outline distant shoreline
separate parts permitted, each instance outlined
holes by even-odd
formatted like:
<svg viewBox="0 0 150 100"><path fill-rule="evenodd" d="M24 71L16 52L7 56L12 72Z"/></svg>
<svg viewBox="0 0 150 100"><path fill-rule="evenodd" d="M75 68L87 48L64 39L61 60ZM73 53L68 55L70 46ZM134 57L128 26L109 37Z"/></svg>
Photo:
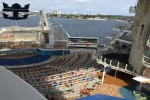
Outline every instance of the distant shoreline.
<svg viewBox="0 0 150 100"><path fill-rule="evenodd" d="M129 22L125 20L119 20L115 19L117 20L113 19L95 19L89 18L87 19L78 19L81 20L112 20L122 22ZM77 19L79 18L74 18Z"/></svg>
<svg viewBox="0 0 150 100"><path fill-rule="evenodd" d="M97 19L87 18L89 19L84 19L87 20L110 20L108 19Z"/></svg>
<svg viewBox="0 0 150 100"><path fill-rule="evenodd" d="M71 18L81 20L109 20L122 21L120 22L125 21L126 22L131 20L135 17L131 16L127 16L119 15L90 15L76 14L78 15L70 14L71 15L65 14L61 14L59 15L49 15L47 16L52 16L60 18Z"/></svg>

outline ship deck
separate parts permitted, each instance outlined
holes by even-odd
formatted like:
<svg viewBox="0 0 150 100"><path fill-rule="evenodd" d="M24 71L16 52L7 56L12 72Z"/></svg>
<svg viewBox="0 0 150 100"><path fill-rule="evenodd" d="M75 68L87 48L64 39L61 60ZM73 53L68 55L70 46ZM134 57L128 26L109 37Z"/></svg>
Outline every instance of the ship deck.
<svg viewBox="0 0 150 100"><path fill-rule="evenodd" d="M105 77L104 84L99 85L95 85L97 86L94 88L95 89L91 91L92 95L96 94L100 94L119 97L124 97L121 92L122 92L122 89L128 89L130 86L131 90L128 90L129 93L130 91L130 95L127 97L131 97L132 93L131 95L132 91L132 86L134 88L136 86L137 82L132 79L134 77L132 76L122 72L118 72L116 78L114 74L115 72L113 69L112 71L106 74ZM68 100L74 100L74 98L69 98L71 99L65 99ZM77 97L75 98L79 98L81 97Z"/></svg>

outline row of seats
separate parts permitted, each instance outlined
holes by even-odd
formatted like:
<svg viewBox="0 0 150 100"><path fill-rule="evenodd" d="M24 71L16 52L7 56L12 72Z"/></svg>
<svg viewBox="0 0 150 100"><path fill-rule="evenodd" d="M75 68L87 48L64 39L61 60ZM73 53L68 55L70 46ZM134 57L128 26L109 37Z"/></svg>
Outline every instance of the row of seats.
<svg viewBox="0 0 150 100"><path fill-rule="evenodd" d="M24 80L30 84L38 90L43 94L46 94L51 91L48 90L61 89L65 89L68 85L68 87L77 84L87 81L92 81L93 79L90 75L91 73L95 73L98 71L100 71L103 66L101 66L98 64L97 64L96 60L92 59L91 57L91 53L89 52L84 51L82 52L75 52L65 56L58 56L52 57L52 59L48 64L36 67L26 68L22 68L12 69L10 70L19 76Z"/></svg>

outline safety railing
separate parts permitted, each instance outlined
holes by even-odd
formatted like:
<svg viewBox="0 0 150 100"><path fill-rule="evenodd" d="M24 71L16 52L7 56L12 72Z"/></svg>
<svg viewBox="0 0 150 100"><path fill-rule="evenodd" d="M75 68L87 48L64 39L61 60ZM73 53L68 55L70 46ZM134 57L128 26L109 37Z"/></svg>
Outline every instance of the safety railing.
<svg viewBox="0 0 150 100"><path fill-rule="evenodd" d="M3 32L7 32L20 31L50 31L48 29L37 27L21 27L17 26L13 26L11 27L2 27L1 30Z"/></svg>
<svg viewBox="0 0 150 100"><path fill-rule="evenodd" d="M140 68L131 66L131 65L126 64L119 62L115 60L111 60L104 58L101 56L100 59L96 60L98 61L98 63L105 65L103 66L111 67L111 69L115 69L114 70L123 72L134 76L138 76L140 71ZM116 72L115 75L116 77Z"/></svg>

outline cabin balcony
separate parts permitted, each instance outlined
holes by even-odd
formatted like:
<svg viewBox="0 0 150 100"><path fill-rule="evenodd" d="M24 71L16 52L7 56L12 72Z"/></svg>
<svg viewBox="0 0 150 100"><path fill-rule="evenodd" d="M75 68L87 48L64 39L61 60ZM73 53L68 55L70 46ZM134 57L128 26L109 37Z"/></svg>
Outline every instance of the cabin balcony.
<svg viewBox="0 0 150 100"><path fill-rule="evenodd" d="M150 57L143 55L143 57L142 64L147 67L150 68Z"/></svg>
<svg viewBox="0 0 150 100"><path fill-rule="evenodd" d="M132 32L133 31L129 30L124 29L123 32L132 33Z"/></svg>
<svg viewBox="0 0 150 100"><path fill-rule="evenodd" d="M136 11L136 6L130 6L129 9L129 13L135 13Z"/></svg>
<svg viewBox="0 0 150 100"><path fill-rule="evenodd" d="M113 27L113 30L123 32L132 33L132 25L128 25L126 26L117 26Z"/></svg>
<svg viewBox="0 0 150 100"><path fill-rule="evenodd" d="M132 25L127 25L127 26L123 28L123 32L132 33Z"/></svg>
<svg viewBox="0 0 150 100"><path fill-rule="evenodd" d="M113 30L117 31L121 31L123 27L124 26L116 26L112 28L114 29Z"/></svg>
<svg viewBox="0 0 150 100"><path fill-rule="evenodd" d="M146 45L148 47L150 47L150 36L149 38Z"/></svg>
<svg viewBox="0 0 150 100"><path fill-rule="evenodd" d="M112 33L108 33L106 37L107 38L112 40L113 41L117 41L129 44L131 44L131 36L126 36L126 34L127 33L123 32L117 35Z"/></svg>

